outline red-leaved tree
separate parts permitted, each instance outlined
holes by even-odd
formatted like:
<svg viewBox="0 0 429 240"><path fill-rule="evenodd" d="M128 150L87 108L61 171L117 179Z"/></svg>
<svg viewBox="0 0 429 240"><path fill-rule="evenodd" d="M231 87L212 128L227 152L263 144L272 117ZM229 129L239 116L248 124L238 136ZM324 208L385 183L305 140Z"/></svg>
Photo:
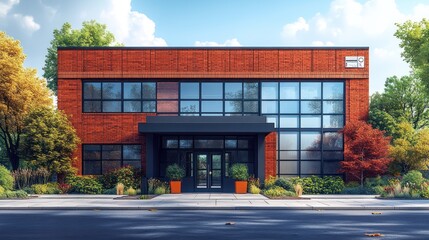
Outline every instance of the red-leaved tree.
<svg viewBox="0 0 429 240"><path fill-rule="evenodd" d="M361 121L354 121L347 123L342 131L345 143L344 148L344 161L341 162L341 167L339 171L348 174L357 179L360 180L362 187L365 178L374 176L385 173L387 171L388 165L391 160L388 156L390 138L384 136L383 132L377 129L373 129L371 125Z"/></svg>

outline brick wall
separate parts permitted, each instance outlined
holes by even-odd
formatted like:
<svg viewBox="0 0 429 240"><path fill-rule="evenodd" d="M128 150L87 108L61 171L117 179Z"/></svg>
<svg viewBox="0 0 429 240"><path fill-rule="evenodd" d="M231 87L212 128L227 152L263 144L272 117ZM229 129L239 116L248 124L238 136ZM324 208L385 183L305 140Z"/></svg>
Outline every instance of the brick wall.
<svg viewBox="0 0 429 240"><path fill-rule="evenodd" d="M277 134L276 132L272 132L266 136L265 139L265 176L266 180L269 176L276 176L277 172L277 162L276 158L277 154Z"/></svg>

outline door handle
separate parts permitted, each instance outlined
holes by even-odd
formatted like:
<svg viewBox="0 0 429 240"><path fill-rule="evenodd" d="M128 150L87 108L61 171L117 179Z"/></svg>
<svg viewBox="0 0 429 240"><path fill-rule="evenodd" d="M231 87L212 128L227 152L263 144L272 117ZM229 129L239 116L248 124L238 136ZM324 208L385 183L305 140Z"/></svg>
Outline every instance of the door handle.
<svg viewBox="0 0 429 240"><path fill-rule="evenodd" d="M209 175L212 175L212 171L209 171Z"/></svg>

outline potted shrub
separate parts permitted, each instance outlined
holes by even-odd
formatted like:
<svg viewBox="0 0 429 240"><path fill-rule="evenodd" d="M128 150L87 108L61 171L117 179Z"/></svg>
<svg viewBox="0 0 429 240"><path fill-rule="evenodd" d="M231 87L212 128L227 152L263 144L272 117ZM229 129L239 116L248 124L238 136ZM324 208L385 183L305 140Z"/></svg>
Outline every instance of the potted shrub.
<svg viewBox="0 0 429 240"><path fill-rule="evenodd" d="M181 180L185 175L185 170L177 164L172 164L174 165L169 165L166 170L166 175L170 180L170 190L172 194L177 194L181 193Z"/></svg>
<svg viewBox="0 0 429 240"><path fill-rule="evenodd" d="M238 194L245 194L247 191L247 182L249 175L247 166L244 164L235 164L231 166L230 171L230 176L237 181L235 181L235 192Z"/></svg>

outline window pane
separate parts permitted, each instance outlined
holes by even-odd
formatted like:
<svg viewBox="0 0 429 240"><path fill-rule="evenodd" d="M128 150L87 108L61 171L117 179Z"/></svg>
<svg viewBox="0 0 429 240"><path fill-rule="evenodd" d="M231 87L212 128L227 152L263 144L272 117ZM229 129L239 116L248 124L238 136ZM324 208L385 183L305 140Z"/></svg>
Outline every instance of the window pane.
<svg viewBox="0 0 429 240"><path fill-rule="evenodd" d="M274 127L277 128L278 124L278 116L276 115L266 115L267 123L274 123Z"/></svg>
<svg viewBox="0 0 429 240"><path fill-rule="evenodd" d="M177 112L178 110L178 101L158 101L157 104L157 112Z"/></svg>
<svg viewBox="0 0 429 240"><path fill-rule="evenodd" d="M321 174L321 162L319 161L301 161L301 174L309 174L316 175Z"/></svg>
<svg viewBox="0 0 429 240"><path fill-rule="evenodd" d="M202 107L201 105L202 110L200 111L205 112L223 112L223 102L221 101L202 101Z"/></svg>
<svg viewBox="0 0 429 240"><path fill-rule="evenodd" d="M143 101L143 112L156 112L156 101Z"/></svg>
<svg viewBox="0 0 429 240"><path fill-rule="evenodd" d="M301 132L301 150L319 150L321 145L321 134L318 132Z"/></svg>
<svg viewBox="0 0 429 240"><path fill-rule="evenodd" d="M179 142L180 148L192 148L193 144L193 142L192 138L188 139L181 139Z"/></svg>
<svg viewBox="0 0 429 240"><path fill-rule="evenodd" d="M225 148L231 148L229 149L237 148L237 140L235 139L226 139L225 142Z"/></svg>
<svg viewBox="0 0 429 240"><path fill-rule="evenodd" d="M123 158L126 159L130 159L141 160L141 145L123 145Z"/></svg>
<svg viewBox="0 0 429 240"><path fill-rule="evenodd" d="M83 159L86 160L101 160L101 145L84 145L83 148Z"/></svg>
<svg viewBox="0 0 429 240"><path fill-rule="evenodd" d="M101 101L84 101L84 112L101 112Z"/></svg>
<svg viewBox="0 0 429 240"><path fill-rule="evenodd" d="M202 99L222 99L223 97L223 84L221 83L202 83Z"/></svg>
<svg viewBox="0 0 429 240"><path fill-rule="evenodd" d="M324 161L335 160L343 160L344 156L343 158L343 151L324 151L323 154Z"/></svg>
<svg viewBox="0 0 429 240"><path fill-rule="evenodd" d="M181 104L180 109L181 112L199 112L199 101L181 101L180 104Z"/></svg>
<svg viewBox="0 0 429 240"><path fill-rule="evenodd" d="M324 133L323 134L323 144L324 150L342 150L343 148L343 136L341 133L333 132L326 132Z"/></svg>
<svg viewBox="0 0 429 240"><path fill-rule="evenodd" d="M83 161L83 175L101 175L101 161Z"/></svg>
<svg viewBox="0 0 429 240"><path fill-rule="evenodd" d="M282 82L281 84L280 82L280 99L299 99L299 83L295 82L287 83Z"/></svg>
<svg viewBox="0 0 429 240"><path fill-rule="evenodd" d="M279 174L298 174L298 161L280 161L279 163L280 167L280 171Z"/></svg>
<svg viewBox="0 0 429 240"><path fill-rule="evenodd" d="M250 162L249 155L249 151L237 151L237 161L240 162Z"/></svg>
<svg viewBox="0 0 429 240"><path fill-rule="evenodd" d="M206 138L202 139L197 139L196 137L195 142L195 148L219 148L219 149L224 147L224 143L223 139L208 139Z"/></svg>
<svg viewBox="0 0 429 240"><path fill-rule="evenodd" d="M319 151L301 151L301 160L320 160L321 156L321 152Z"/></svg>
<svg viewBox="0 0 429 240"><path fill-rule="evenodd" d="M258 101L244 101L243 104L244 108L244 112L256 112L260 111L258 109Z"/></svg>
<svg viewBox="0 0 429 240"><path fill-rule="evenodd" d="M139 170L141 169L141 161L131 160L133 161L125 161L124 159L123 164L123 166L132 166L134 169Z"/></svg>
<svg viewBox="0 0 429 240"><path fill-rule="evenodd" d="M104 160L108 160L121 159L121 146L119 145L102 145L102 159Z"/></svg>
<svg viewBox="0 0 429 240"><path fill-rule="evenodd" d="M143 90L143 99L156 99L156 83L152 82L144 82L143 84L142 82Z"/></svg>
<svg viewBox="0 0 429 240"><path fill-rule="evenodd" d="M245 139L239 139L238 142L238 148L249 148L249 140Z"/></svg>
<svg viewBox="0 0 429 240"><path fill-rule="evenodd" d="M247 99L258 99L258 83L256 82L247 82L245 83L244 84L244 98Z"/></svg>
<svg viewBox="0 0 429 240"><path fill-rule="evenodd" d="M307 82L302 82L301 85L301 99L320 99L321 97L321 83L319 82L313 82L305 83Z"/></svg>
<svg viewBox="0 0 429 240"><path fill-rule="evenodd" d="M343 99L344 95L344 89L343 82L327 82L323 83L323 98L326 99Z"/></svg>
<svg viewBox="0 0 429 240"><path fill-rule="evenodd" d="M295 114L299 113L299 102L297 101L280 101L280 113Z"/></svg>
<svg viewBox="0 0 429 240"><path fill-rule="evenodd" d="M301 115L301 128L320 128L321 126L321 116L313 115L308 115L310 116L305 115Z"/></svg>
<svg viewBox="0 0 429 240"><path fill-rule="evenodd" d="M287 116L280 116L280 128L298 128L299 122L299 116L295 115L289 115Z"/></svg>
<svg viewBox="0 0 429 240"><path fill-rule="evenodd" d="M84 82L83 88L84 90L84 99L101 99L101 83L97 82L98 83L90 82Z"/></svg>
<svg viewBox="0 0 429 240"><path fill-rule="evenodd" d="M121 101L103 101L102 108L103 108L103 112L121 112Z"/></svg>
<svg viewBox="0 0 429 240"><path fill-rule="evenodd" d="M298 151L280 151L280 159L283 160L297 160L299 158L298 155Z"/></svg>
<svg viewBox="0 0 429 240"><path fill-rule="evenodd" d="M183 99L199 99L199 83L191 82L189 83L181 83L180 86L180 98Z"/></svg>
<svg viewBox="0 0 429 240"><path fill-rule="evenodd" d="M105 174L121 167L121 161L103 161L102 164L102 173Z"/></svg>
<svg viewBox="0 0 429 240"><path fill-rule="evenodd" d="M240 99L243 97L242 84L243 83L225 83L225 99Z"/></svg>
<svg viewBox="0 0 429 240"><path fill-rule="evenodd" d="M225 101L225 112L242 112L242 101Z"/></svg>
<svg viewBox="0 0 429 240"><path fill-rule="evenodd" d="M339 174L338 171L340 168L340 162L324 162L323 164L323 168L324 174Z"/></svg>
<svg viewBox="0 0 429 240"><path fill-rule="evenodd" d="M141 112L141 101L124 101L124 112Z"/></svg>
<svg viewBox="0 0 429 240"><path fill-rule="evenodd" d="M163 147L166 148L178 148L178 138L176 137L164 137L163 140Z"/></svg>
<svg viewBox="0 0 429 240"><path fill-rule="evenodd" d="M262 96L261 94L262 99L278 99L278 83L265 82L263 83L262 84Z"/></svg>
<svg viewBox="0 0 429 240"><path fill-rule="evenodd" d="M323 113L331 113L342 114L343 112L343 101L324 101L323 104Z"/></svg>
<svg viewBox="0 0 429 240"><path fill-rule="evenodd" d="M324 115L323 118L323 127L326 128L342 128L344 125L344 119L343 115Z"/></svg>
<svg viewBox="0 0 429 240"><path fill-rule="evenodd" d="M105 99L121 99L121 83L115 83L103 82L102 85L102 98Z"/></svg>
<svg viewBox="0 0 429 240"><path fill-rule="evenodd" d="M301 113L307 114L306 113L316 114L320 114L321 112L321 102L319 101L301 101Z"/></svg>
<svg viewBox="0 0 429 240"><path fill-rule="evenodd" d="M178 83L176 82L158 82L157 87L157 98L160 99L177 99L178 97ZM145 85L143 85L144 90L143 92L143 96L145 99Z"/></svg>
<svg viewBox="0 0 429 240"><path fill-rule="evenodd" d="M298 150L298 132L280 132L280 150Z"/></svg>
<svg viewBox="0 0 429 240"><path fill-rule="evenodd" d="M137 82L134 82L130 83L124 83L124 99L141 99L141 83Z"/></svg>
<svg viewBox="0 0 429 240"><path fill-rule="evenodd" d="M261 112L264 113L278 113L277 105L277 101L262 101Z"/></svg>

